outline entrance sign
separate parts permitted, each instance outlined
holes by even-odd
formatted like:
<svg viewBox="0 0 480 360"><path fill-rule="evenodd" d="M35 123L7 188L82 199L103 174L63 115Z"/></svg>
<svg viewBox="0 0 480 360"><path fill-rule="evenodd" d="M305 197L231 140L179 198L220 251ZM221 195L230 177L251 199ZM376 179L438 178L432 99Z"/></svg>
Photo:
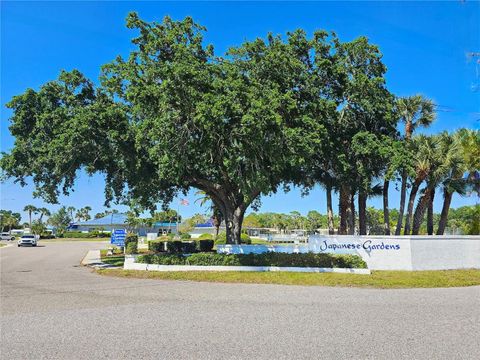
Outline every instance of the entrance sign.
<svg viewBox="0 0 480 360"><path fill-rule="evenodd" d="M370 270L408 270L412 271L425 270L472 269L480 269L480 236L363 236L333 236L311 235L308 240L308 244L284 245L217 245L217 252L239 254L274 252L297 253L305 253L309 252L318 253L353 254L361 256Z"/></svg>
<svg viewBox="0 0 480 360"><path fill-rule="evenodd" d="M126 231L125 229L114 229L111 236L111 244L121 247L124 247L125 245Z"/></svg>

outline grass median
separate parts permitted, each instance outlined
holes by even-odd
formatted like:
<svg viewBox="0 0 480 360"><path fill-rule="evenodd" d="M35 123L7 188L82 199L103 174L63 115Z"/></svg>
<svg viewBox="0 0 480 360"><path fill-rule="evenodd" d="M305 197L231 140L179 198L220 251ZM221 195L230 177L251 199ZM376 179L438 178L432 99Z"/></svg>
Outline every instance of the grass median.
<svg viewBox="0 0 480 360"><path fill-rule="evenodd" d="M97 269L96 272L101 275L128 278L193 281L208 282L233 283L262 284L296 285L309 286L353 287L393 289L398 288L426 288L449 287L460 287L480 285L480 270L418 271L414 272L404 271L372 271L371 275L340 274L334 273L302 273L280 272L202 272L198 271L186 272L170 272L140 271L117 269Z"/></svg>

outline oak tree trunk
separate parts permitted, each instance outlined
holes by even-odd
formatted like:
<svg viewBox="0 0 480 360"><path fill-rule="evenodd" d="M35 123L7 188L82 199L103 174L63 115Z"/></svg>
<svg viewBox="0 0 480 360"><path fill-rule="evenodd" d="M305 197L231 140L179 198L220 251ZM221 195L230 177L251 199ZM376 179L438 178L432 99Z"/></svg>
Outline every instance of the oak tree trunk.
<svg viewBox="0 0 480 360"><path fill-rule="evenodd" d="M326 189L327 205L328 225L328 229L329 235L334 235L334 221L332 205L332 191L331 186L327 186Z"/></svg>
<svg viewBox="0 0 480 360"><path fill-rule="evenodd" d="M449 210L451 202L453 195L453 193L446 190L444 190L444 200L442 208L442 210L439 222L437 231L437 235L443 235L447 224Z"/></svg>
<svg viewBox="0 0 480 360"><path fill-rule="evenodd" d="M389 187L389 181L385 179L383 189L383 205L384 225L384 234L386 235L390 235L390 230L389 209L389 197L388 193Z"/></svg>
<svg viewBox="0 0 480 360"><path fill-rule="evenodd" d="M245 210L242 206L232 209L227 207L224 215L226 224L226 240L227 244L241 244L241 228L243 221Z"/></svg>

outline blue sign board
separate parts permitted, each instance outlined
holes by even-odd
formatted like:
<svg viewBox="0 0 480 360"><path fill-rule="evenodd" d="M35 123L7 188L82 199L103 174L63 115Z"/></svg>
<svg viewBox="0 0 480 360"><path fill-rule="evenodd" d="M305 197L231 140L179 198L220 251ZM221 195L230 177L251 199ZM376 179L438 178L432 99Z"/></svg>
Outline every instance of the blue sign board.
<svg viewBox="0 0 480 360"><path fill-rule="evenodd" d="M121 247L124 247L125 245L126 231L125 229L117 229L113 231L111 237L111 244Z"/></svg>

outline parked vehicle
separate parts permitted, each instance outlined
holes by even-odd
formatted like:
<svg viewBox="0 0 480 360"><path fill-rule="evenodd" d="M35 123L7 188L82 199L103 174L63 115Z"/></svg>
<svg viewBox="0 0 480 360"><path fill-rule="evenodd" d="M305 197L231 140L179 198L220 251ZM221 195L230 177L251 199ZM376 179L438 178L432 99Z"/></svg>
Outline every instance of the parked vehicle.
<svg viewBox="0 0 480 360"><path fill-rule="evenodd" d="M0 240L4 240L11 241L15 240L15 236L14 236L7 232L2 232L0 235Z"/></svg>
<svg viewBox="0 0 480 360"><path fill-rule="evenodd" d="M37 246L38 235L28 234L24 234L26 235L22 235L20 239L18 240L17 245L18 247L25 246Z"/></svg>

